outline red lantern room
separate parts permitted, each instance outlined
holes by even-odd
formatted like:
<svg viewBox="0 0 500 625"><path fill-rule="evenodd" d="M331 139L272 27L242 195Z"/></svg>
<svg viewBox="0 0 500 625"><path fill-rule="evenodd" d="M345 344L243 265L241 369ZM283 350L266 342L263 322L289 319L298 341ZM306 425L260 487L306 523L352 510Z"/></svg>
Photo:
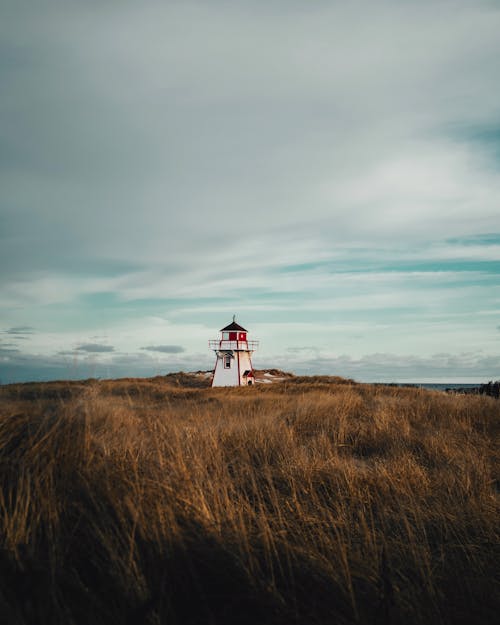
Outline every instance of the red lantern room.
<svg viewBox="0 0 500 625"><path fill-rule="evenodd" d="M222 329L221 330L222 336L222 340L237 341L247 341L247 330L245 329L234 321L232 323Z"/></svg>

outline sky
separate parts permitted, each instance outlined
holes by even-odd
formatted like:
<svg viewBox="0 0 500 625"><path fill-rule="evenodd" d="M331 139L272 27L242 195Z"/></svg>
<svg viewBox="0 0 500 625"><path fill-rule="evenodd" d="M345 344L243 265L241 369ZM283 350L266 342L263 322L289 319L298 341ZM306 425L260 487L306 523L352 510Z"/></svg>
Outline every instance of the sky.
<svg viewBox="0 0 500 625"><path fill-rule="evenodd" d="M500 377L500 1L474 0L245 1L14 0L0 0L0 382L96 377L129 377L211 369L215 360L207 345L233 317L261 344L253 356L255 368L275 367L296 373L340 375L362 381L483 382Z"/></svg>

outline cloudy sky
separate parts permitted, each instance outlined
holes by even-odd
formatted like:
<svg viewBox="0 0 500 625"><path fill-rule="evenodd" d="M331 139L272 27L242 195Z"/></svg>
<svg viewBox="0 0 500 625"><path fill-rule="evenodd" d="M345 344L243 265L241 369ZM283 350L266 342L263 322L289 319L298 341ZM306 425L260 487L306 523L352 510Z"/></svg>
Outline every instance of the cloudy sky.
<svg viewBox="0 0 500 625"><path fill-rule="evenodd" d="M500 377L500 2L483 0L242 1L0 0L0 381L131 376L212 368L213 359L206 342L235 316L262 344L253 361L256 367L278 367L301 373L330 373L362 380L483 381Z"/></svg>

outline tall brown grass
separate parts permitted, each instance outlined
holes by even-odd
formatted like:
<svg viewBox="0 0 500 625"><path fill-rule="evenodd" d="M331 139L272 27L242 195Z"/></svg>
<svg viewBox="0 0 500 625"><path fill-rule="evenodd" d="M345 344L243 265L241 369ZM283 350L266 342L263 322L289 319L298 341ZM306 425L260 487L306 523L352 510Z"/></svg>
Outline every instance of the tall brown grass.
<svg viewBox="0 0 500 625"><path fill-rule="evenodd" d="M242 389L185 388L174 379L7 386L0 389L0 614L7 623L38 625L103 623L238 624L414 623L418 624L495 623L499 611L498 446L500 403L489 397L455 396L423 390L353 384L326 378L302 379Z"/></svg>

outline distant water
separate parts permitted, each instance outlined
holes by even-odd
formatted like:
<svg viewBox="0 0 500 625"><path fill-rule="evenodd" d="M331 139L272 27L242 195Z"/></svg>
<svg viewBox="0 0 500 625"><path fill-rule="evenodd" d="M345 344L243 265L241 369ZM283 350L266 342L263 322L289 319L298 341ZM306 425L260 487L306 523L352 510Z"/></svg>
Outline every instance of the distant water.
<svg viewBox="0 0 500 625"><path fill-rule="evenodd" d="M433 383L417 382L413 383L407 382L409 383L398 383L395 385L403 387L408 386L433 390L459 389L475 388L479 388L482 383Z"/></svg>

